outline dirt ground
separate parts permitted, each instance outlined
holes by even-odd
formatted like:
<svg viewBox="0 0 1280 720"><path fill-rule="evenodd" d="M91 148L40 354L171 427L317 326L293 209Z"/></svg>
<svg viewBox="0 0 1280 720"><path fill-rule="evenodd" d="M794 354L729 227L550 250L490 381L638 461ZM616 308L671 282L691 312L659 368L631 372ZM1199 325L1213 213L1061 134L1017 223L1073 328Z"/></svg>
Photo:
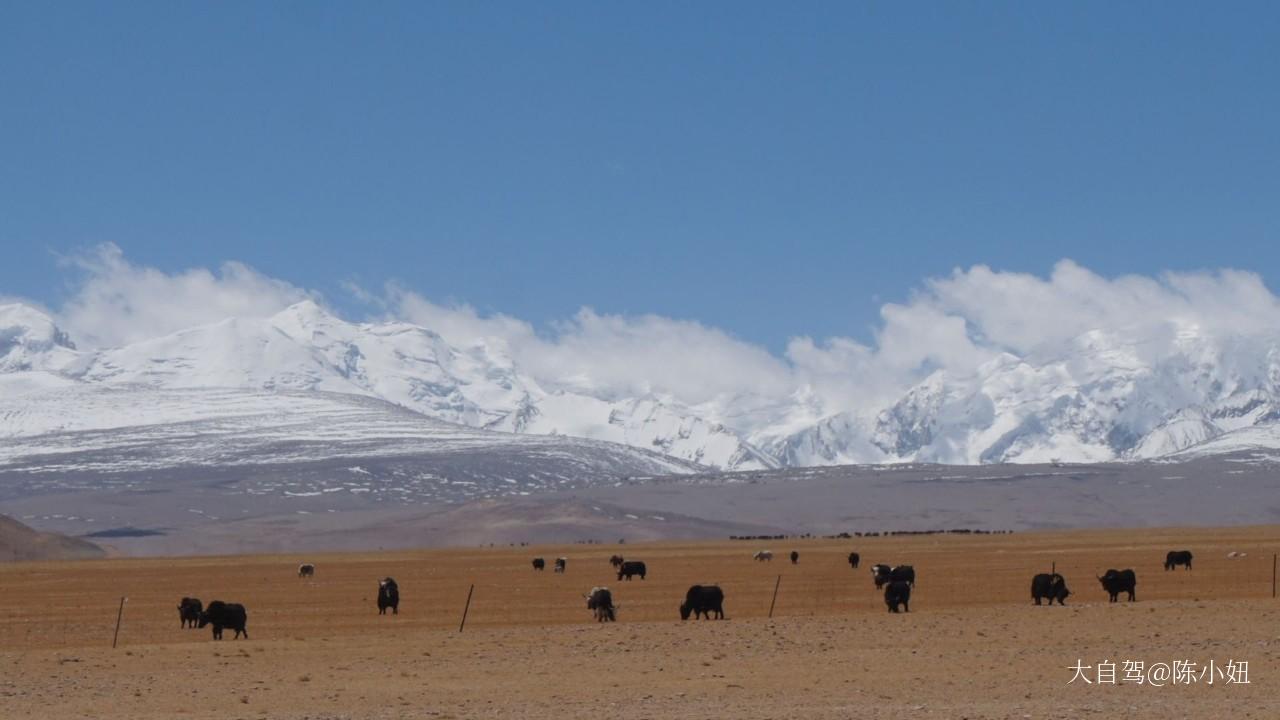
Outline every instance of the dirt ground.
<svg viewBox="0 0 1280 720"><path fill-rule="evenodd" d="M444 550L368 554L103 560L0 565L0 718L678 718L885 718L1280 717L1280 602L1271 598L1272 554L1280 550L1280 527L1255 527L746 542L742 541ZM211 641L208 630L180 630L175 604L184 595L244 603L251 639ZM918 577L909 614L889 615L867 569L874 562L914 564ZM725 592L728 621L680 621L676 606L693 583L719 583ZM1034 607L1029 598L1030 577L1054 564L1073 590L1066 607ZM1110 604L1092 575L1109 567L1137 570L1137 603ZM600 583L610 586L620 607L618 623L595 624L581 596ZM403 595L400 615L379 617L374 604L378 577L395 576ZM1194 684L1149 684L1156 663L1194 662ZM647 580L617 581L606 559L615 552L648 563ZM1186 548L1195 552L1195 570L1163 571L1165 551ZM1226 681L1229 661L1246 662L1248 684ZM1126 682L1125 661L1143 661L1145 683ZM1116 684L1096 684L1098 664L1116 663ZM120 596L127 596L117 649L110 646ZM295 568L303 560L317 565L314 579L298 579ZM469 586L476 585L464 633L458 629ZM776 553L773 562L754 562L750 554L766 546ZM551 559L568 557L567 573L552 573ZM856 572L845 561L852 549L863 555ZM533 556L548 558L546 572L531 570ZM1094 684L1072 679L1077 663ZM780 575L774 618L766 617ZM797 566L784 557L794 548L801 553ZM1212 660L1214 683L1200 672Z"/></svg>

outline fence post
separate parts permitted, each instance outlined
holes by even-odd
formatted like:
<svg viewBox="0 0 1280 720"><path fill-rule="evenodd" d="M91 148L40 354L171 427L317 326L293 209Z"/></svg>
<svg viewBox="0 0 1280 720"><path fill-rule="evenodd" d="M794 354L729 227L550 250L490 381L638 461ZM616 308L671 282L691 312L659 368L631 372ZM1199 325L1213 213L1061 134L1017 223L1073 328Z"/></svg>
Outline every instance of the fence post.
<svg viewBox="0 0 1280 720"><path fill-rule="evenodd" d="M775 584L775 588L772 599L768 617L771 619L773 614L779 587L782 575L778 575L777 581Z"/></svg>
<svg viewBox="0 0 1280 720"><path fill-rule="evenodd" d="M123 609L125 603L127 599L127 597L122 596L120 602L115 630L113 637L112 647L114 650L117 646L119 631L122 619Z"/></svg>
<svg viewBox="0 0 1280 720"><path fill-rule="evenodd" d="M1277 554L1273 553L1273 566L1272 589L1272 597L1274 600L1277 596Z"/></svg>
<svg viewBox="0 0 1280 720"><path fill-rule="evenodd" d="M459 632L461 633L465 625L470 604L474 590L474 584L472 584L469 590L461 622L459 628Z"/></svg>

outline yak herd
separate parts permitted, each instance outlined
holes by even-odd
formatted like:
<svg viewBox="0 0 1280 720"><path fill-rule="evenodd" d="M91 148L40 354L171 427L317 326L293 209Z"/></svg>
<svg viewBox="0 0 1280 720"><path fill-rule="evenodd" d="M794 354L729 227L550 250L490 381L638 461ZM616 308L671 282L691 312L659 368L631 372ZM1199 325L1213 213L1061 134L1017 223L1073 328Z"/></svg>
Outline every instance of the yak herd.
<svg viewBox="0 0 1280 720"><path fill-rule="evenodd" d="M203 628L211 625L213 639L221 640L224 628L234 630L234 638L247 637L247 612L242 604L215 600L204 606L199 598L183 597L178 606L181 628ZM910 596L916 582L915 569L909 565L878 564L871 565L871 575L876 589L883 590L885 603L890 613L909 612ZM688 620L691 615L696 619L724 619L724 592L718 585L692 585L679 608L681 620ZM1071 593L1062 574L1053 572L1036 574L1031 582L1031 597L1035 604L1062 605ZM1112 603L1118 602L1120 594L1126 594L1129 602L1136 601L1136 575L1133 569L1109 569L1096 578ZM597 622L615 622L618 608L608 587L596 586L586 595L587 607ZM392 577L378 580L377 607L380 615L397 614L400 599L398 585ZM644 581L647 571L645 563L613 555L609 561L620 581L637 576ZM1167 552L1164 567L1167 572L1181 566L1190 571L1193 555L1189 550ZM306 563L298 567L299 578L314 578L315 564ZM769 550L759 550L751 556L757 561L770 561L774 554ZM554 561L555 573L566 573L567 558L561 557ZM850 552L847 563L855 570L860 566L860 553ZM537 557L531 561L534 571L545 570L545 558ZM792 564L798 564L799 554L794 550L789 554Z"/></svg>
<svg viewBox="0 0 1280 720"><path fill-rule="evenodd" d="M206 608L198 598L183 597L178 606L182 628L202 628L212 625L212 638L220 641L224 629L232 629L235 633L235 638L248 637L246 626L247 622L247 614L243 605L236 603L227 603L219 600L211 601Z"/></svg>

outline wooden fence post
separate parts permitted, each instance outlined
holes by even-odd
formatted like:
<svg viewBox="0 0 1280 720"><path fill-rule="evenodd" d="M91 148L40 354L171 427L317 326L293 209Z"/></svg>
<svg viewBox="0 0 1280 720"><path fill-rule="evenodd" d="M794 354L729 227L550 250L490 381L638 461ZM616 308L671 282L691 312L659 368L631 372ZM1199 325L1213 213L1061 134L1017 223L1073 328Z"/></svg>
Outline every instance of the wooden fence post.
<svg viewBox="0 0 1280 720"><path fill-rule="evenodd" d="M459 628L459 632L462 633L466 621L473 592L474 592L474 583L470 587L465 606L464 607L464 611Z"/></svg>
<svg viewBox="0 0 1280 720"><path fill-rule="evenodd" d="M127 600L127 597L122 596L120 602L115 630L113 637L112 647L114 650L117 646L119 631L122 619L123 609L124 605Z"/></svg>

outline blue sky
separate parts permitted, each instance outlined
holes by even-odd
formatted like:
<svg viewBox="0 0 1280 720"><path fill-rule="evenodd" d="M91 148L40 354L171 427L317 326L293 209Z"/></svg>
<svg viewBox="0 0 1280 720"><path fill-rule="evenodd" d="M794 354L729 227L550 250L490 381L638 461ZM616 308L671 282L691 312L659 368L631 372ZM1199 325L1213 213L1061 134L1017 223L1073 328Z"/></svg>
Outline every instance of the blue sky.
<svg viewBox="0 0 1280 720"><path fill-rule="evenodd" d="M1049 3L655 3L632 7L599 3L0 3L0 293L59 305L76 281L56 256L114 242L132 262L171 271L235 260L324 296L353 315L363 311L341 284L376 287L392 279L436 301L459 301L545 325L588 305L601 312L691 318L778 351L792 335L867 337L883 302L903 300L925 279L977 264L1045 275L1064 257L1105 276L1231 267L1257 272L1273 289L1280 284L1280 7L1273 4Z"/></svg>

